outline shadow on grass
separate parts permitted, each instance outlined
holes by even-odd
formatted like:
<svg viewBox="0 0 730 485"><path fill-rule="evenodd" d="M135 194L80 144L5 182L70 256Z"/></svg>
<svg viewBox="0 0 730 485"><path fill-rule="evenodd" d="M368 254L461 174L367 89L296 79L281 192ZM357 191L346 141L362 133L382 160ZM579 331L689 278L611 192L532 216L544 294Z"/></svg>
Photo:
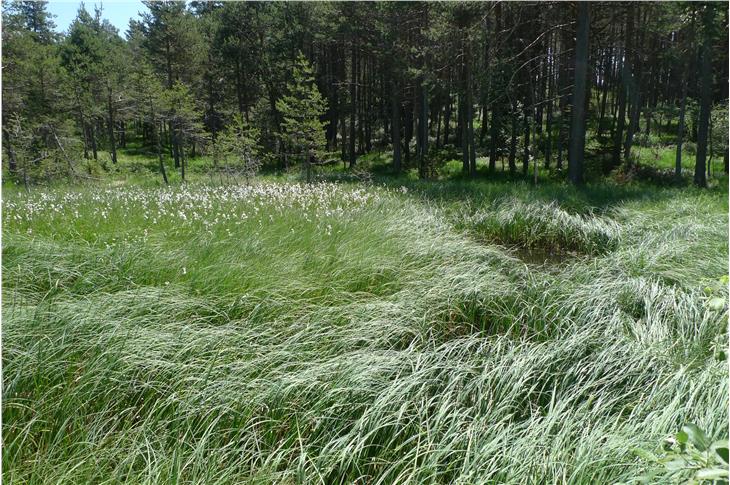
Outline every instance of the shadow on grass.
<svg viewBox="0 0 730 485"><path fill-rule="evenodd" d="M566 181L566 172L554 169L546 170L541 166L538 170L538 182L535 186L531 165L527 176L522 176L521 164L514 175L503 169L500 162L494 172L490 172L485 159L478 159L477 174L472 177L461 173L461 161L448 161L435 179L419 180L416 168L408 168L397 174L393 171L389 154L383 152L358 159L357 167L370 173L374 183L397 188L406 187L410 196L428 201L436 201L444 203L468 201L480 206L492 203L500 199L512 198L526 202L555 202L569 212L584 213L596 210L602 211L623 203L632 201L661 202L675 198L681 193L692 192L697 193L709 191L720 194L728 194L728 178L724 175L712 178L710 189L699 189L692 186L689 177L677 183L666 183L666 180L642 179L625 182L619 182L609 177L596 177L581 186L574 186ZM359 181L359 176L341 169L322 172L321 179L333 181Z"/></svg>

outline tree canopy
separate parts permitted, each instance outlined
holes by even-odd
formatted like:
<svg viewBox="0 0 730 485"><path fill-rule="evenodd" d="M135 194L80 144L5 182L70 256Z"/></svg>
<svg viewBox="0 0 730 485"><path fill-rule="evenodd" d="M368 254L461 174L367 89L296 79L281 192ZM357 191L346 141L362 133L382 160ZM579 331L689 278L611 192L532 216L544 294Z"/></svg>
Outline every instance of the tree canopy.
<svg viewBox="0 0 730 485"><path fill-rule="evenodd" d="M68 30L59 35L44 2L15 1L3 4L3 106L5 143L12 148L17 121L32 141L31 160L59 147L50 132L69 147L77 146L87 160L117 163L117 150L133 138L156 154L158 140L182 172L185 157L208 152L219 134L242 119L259 133L258 142L272 167L285 168L293 160L308 164L307 149L321 161L340 157L354 167L359 157L375 150L392 154L392 171L415 170L422 179L434 176L445 159L461 159L464 175L477 176L480 164L493 174L501 164L514 177L536 177L538 169L563 174L575 183L615 171L636 172L634 149L654 137L677 146L677 158L681 161L683 147L696 146L695 184L705 185L710 156L727 157L727 145L715 140L727 118L711 114L727 108L728 14L724 4L708 2L592 2L588 3L518 2L321 2L209 2L147 1L148 10L121 35L104 17L101 7L91 13L82 5ZM5 157L6 168L14 174L18 161ZM680 162L674 176L682 177Z"/></svg>

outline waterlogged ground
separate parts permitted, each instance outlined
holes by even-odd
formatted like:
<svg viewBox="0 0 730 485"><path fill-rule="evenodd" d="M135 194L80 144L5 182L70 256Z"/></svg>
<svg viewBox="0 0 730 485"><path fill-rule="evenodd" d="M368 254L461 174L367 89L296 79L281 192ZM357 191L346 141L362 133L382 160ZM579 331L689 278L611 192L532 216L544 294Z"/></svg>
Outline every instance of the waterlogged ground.
<svg viewBox="0 0 730 485"><path fill-rule="evenodd" d="M728 420L727 327L727 191L596 185L580 192L562 185L544 186L456 183L388 187L322 183L311 185L260 183L249 187L190 185L182 188L98 187L7 192L3 201L3 478L14 483L604 483L631 480L659 467L635 456L635 447L658 451L664 438L688 422L696 423L713 438L725 438Z"/></svg>

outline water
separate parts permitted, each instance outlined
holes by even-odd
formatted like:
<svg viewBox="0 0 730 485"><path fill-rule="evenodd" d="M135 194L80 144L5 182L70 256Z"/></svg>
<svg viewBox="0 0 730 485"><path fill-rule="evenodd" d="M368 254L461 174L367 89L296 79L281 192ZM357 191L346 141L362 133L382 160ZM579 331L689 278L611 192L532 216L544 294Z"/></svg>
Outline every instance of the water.
<svg viewBox="0 0 730 485"><path fill-rule="evenodd" d="M541 247L537 248L518 247L509 248L511 254L524 262L525 264L533 266L546 267L562 266L584 256L574 251L556 250Z"/></svg>

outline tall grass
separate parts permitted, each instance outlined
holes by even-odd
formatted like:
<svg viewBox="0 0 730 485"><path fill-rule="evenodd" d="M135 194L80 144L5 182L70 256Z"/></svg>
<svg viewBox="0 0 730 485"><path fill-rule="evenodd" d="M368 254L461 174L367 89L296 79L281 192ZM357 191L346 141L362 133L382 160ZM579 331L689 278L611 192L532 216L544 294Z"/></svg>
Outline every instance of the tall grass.
<svg viewBox="0 0 730 485"><path fill-rule="evenodd" d="M646 468L630 451L637 446L651 448L685 422L695 422L712 436L724 435L728 421L728 362L718 360L712 346L726 343L727 310L708 307L709 297L727 298L727 288L717 281L727 273L727 194L645 188L651 196L620 198L589 210L581 193L552 198L551 188L516 192L500 185L463 186L466 200L455 200L438 187L384 188L328 184L311 186L265 184L252 187L111 188L12 194L3 201L3 478L12 483L596 483L632 480ZM500 242L529 247L561 246L585 255L551 268L525 263Z"/></svg>

